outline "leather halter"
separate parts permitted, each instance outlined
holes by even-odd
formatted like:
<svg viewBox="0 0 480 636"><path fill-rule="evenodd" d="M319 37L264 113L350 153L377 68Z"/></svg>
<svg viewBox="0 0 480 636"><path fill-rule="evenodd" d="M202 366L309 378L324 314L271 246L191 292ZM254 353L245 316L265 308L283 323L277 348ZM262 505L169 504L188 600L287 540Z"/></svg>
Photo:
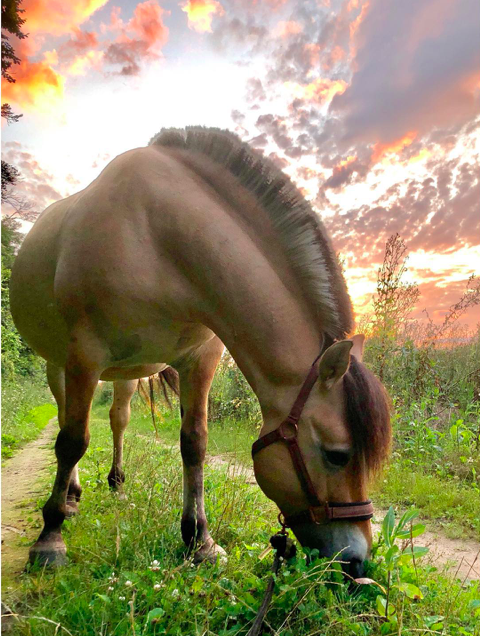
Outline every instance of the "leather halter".
<svg viewBox="0 0 480 636"><path fill-rule="evenodd" d="M322 501L318 498L317 492L308 472L301 449L298 444L298 422L304 407L314 385L318 378L318 363L321 353L313 363L301 389L286 419L274 430L258 439L252 446L252 457L261 450L276 442L282 442L287 445L293 464L301 485L309 503L308 509L296 514L287 516L280 514L284 519L282 525L290 527L295 525L313 522L319 524L324 522L341 520L346 521L362 521L371 519L373 515L373 506L370 500L360 502L346 503Z"/></svg>

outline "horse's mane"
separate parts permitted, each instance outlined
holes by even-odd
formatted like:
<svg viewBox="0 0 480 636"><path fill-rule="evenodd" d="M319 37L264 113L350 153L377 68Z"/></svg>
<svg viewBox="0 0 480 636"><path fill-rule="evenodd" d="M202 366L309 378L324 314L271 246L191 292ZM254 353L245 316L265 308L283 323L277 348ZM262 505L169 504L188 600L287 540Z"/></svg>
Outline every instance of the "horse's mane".
<svg viewBox="0 0 480 636"><path fill-rule="evenodd" d="M316 309L323 331L333 339L343 339L353 328L352 308L340 265L320 219L291 180L271 161L245 143L238 136L228 131L214 128L188 127L184 129L163 129L150 140L150 145L158 145L202 153L229 170L255 197L270 219L277 232L291 266L299 277L301 287Z"/></svg>
<svg viewBox="0 0 480 636"><path fill-rule="evenodd" d="M389 453L391 439L390 408L387 394L381 383L367 367L351 356L349 369L343 379L346 401L346 408L347 424L352 438L354 453L358 459L363 459L367 471L374 474L382 465Z"/></svg>

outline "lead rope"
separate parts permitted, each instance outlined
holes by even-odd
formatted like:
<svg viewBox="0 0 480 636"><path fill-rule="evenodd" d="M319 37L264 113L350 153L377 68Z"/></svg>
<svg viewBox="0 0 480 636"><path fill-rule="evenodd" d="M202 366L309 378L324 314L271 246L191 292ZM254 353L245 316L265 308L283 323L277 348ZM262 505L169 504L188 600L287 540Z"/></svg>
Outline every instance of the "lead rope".
<svg viewBox="0 0 480 636"><path fill-rule="evenodd" d="M259 636L264 620L266 614L269 608L273 594L276 577L284 560L292 558L296 555L296 547L292 539L288 537L285 524L281 521L279 515L279 520L282 526L282 530L270 538L270 543L272 547L276 552L273 564L271 569L272 573L268 582L263 601L258 611L251 628L248 632L246 636Z"/></svg>

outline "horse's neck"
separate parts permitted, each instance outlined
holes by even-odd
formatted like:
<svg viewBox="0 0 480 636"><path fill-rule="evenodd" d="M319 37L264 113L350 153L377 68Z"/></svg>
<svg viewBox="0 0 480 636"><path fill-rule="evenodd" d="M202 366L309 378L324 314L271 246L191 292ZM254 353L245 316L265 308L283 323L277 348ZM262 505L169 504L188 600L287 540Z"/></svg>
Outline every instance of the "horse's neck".
<svg viewBox="0 0 480 636"><path fill-rule="evenodd" d="M299 387L307 375L310 366L320 350L322 338L320 328L296 296L288 292L275 272L267 267L258 272L251 271L252 261L249 266L245 265L244 276L238 279L225 272L222 279L228 283L218 292L222 299L209 319L209 326L222 339L255 392L264 411L284 413L296 395ZM235 293L229 294L231 280L235 281Z"/></svg>

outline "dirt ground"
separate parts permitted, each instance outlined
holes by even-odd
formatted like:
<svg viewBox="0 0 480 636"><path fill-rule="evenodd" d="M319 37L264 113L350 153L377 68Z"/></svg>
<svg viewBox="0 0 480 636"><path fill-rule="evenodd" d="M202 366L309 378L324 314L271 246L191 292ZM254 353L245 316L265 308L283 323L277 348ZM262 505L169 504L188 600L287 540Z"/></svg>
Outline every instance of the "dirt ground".
<svg viewBox="0 0 480 636"><path fill-rule="evenodd" d="M28 556L28 541L34 538L39 531L38 527L32 527L32 518L40 523L41 515L35 508L35 504L38 497L45 493L45 483L48 473L48 466L54 463L55 459L53 448L54 442L58 429L57 419L53 418L44 429L39 437L28 444L12 458L7 460L2 470L2 491L1 495L2 529L1 551L2 555L2 589L15 577L20 574L24 567Z"/></svg>

